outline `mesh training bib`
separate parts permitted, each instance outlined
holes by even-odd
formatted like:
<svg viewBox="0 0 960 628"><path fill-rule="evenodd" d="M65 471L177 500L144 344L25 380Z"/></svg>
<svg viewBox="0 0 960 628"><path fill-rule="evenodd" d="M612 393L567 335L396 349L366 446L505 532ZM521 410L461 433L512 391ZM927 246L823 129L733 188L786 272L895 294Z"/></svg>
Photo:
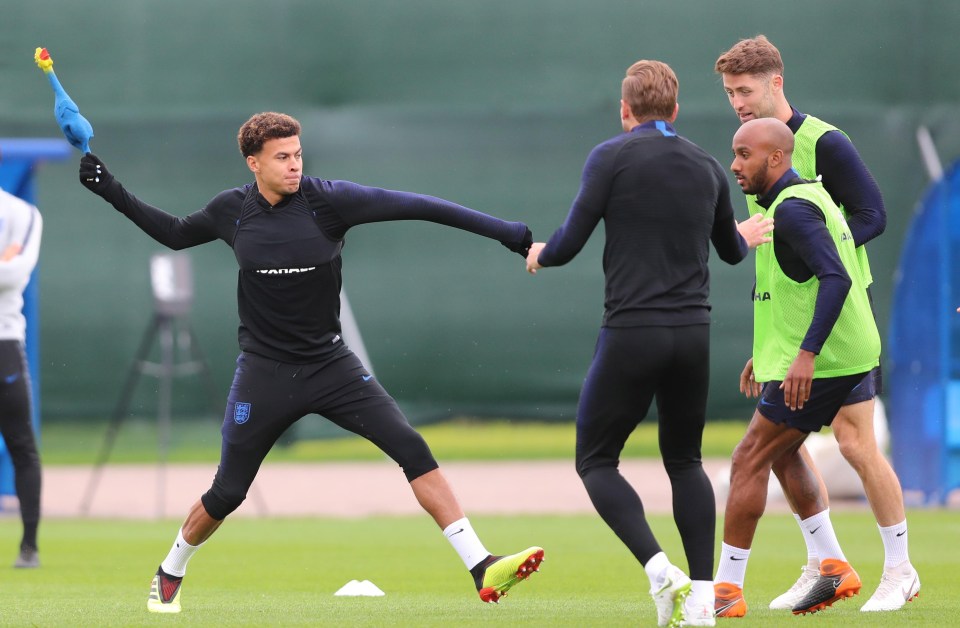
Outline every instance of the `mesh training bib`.
<svg viewBox="0 0 960 628"><path fill-rule="evenodd" d="M765 213L765 217L773 217L777 207L788 197L808 200L822 209L828 229L852 284L838 319L815 361L814 378L839 377L868 371L879 364L880 338L870 306L863 277L858 271L857 251L842 212L819 182L792 185L785 188ZM819 284L815 276L800 284L784 274L776 258L774 247L770 244L756 248L756 290L754 296L754 367L757 381L782 380L796 356L812 320Z"/></svg>

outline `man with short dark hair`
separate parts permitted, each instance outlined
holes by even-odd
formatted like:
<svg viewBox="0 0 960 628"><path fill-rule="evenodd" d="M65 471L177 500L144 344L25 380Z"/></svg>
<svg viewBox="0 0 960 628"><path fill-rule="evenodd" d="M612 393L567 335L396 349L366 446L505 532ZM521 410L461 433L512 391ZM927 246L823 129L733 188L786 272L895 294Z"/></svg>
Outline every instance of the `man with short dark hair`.
<svg viewBox="0 0 960 628"><path fill-rule="evenodd" d="M525 255L533 239L524 223L507 222L438 198L361 186L347 181L329 181L303 175L300 123L288 115L268 111L253 116L239 129L238 145L255 182L219 193L203 209L179 218L142 202L124 189L94 154L84 155L80 167L80 183L112 204L157 242L177 250L220 239L233 249L239 264L238 295L240 354L223 421L221 459L211 488L193 505L171 549L153 579L147 609L153 612L180 612L180 588L188 560L244 500L264 458L285 430L306 414L316 413L371 441L401 466L419 503L432 516L471 573L482 601L494 602L537 569L544 553L538 546L504 557L491 555L481 543L422 437L412 428L393 399L342 341L340 324L341 252L348 229L365 223L399 220L426 220L462 229L502 242L511 251Z"/></svg>

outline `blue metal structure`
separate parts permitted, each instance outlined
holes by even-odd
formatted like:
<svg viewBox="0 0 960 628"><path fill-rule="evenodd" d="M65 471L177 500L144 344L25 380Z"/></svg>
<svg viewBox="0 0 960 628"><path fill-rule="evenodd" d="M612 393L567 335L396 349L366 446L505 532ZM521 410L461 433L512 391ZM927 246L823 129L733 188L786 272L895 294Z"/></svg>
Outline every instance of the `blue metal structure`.
<svg viewBox="0 0 960 628"><path fill-rule="evenodd" d="M920 492L927 504L944 504L952 490L960 488L960 314L956 311L960 303L960 255L954 252L960 243L960 163L955 163L928 190L918 206L902 251L896 277L887 355L889 359L887 382L889 393L888 413L891 433L893 462L905 492Z"/></svg>

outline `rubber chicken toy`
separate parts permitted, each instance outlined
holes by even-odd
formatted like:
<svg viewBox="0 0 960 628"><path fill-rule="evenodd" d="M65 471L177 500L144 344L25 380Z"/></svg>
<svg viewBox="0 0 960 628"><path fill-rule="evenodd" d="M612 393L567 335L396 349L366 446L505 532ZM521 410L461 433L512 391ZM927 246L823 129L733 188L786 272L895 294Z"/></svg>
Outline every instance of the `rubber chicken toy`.
<svg viewBox="0 0 960 628"><path fill-rule="evenodd" d="M55 102L54 111L55 117L67 140L75 147L84 153L90 153L89 142L94 135L91 123L79 113L79 108L62 87L53 69L53 61L46 48L36 48L34 59L37 65L47 75L55 94Z"/></svg>

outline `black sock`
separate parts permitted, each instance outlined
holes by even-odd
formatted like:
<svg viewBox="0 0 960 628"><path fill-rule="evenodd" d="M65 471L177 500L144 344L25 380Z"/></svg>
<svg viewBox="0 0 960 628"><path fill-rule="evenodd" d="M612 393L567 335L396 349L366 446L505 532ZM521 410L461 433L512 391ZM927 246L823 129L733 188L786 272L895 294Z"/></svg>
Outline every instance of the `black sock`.
<svg viewBox="0 0 960 628"><path fill-rule="evenodd" d="M23 534L21 544L20 546L21 550L30 549L36 551L37 549L37 538L38 522L33 522L31 523L24 523L23 528Z"/></svg>

